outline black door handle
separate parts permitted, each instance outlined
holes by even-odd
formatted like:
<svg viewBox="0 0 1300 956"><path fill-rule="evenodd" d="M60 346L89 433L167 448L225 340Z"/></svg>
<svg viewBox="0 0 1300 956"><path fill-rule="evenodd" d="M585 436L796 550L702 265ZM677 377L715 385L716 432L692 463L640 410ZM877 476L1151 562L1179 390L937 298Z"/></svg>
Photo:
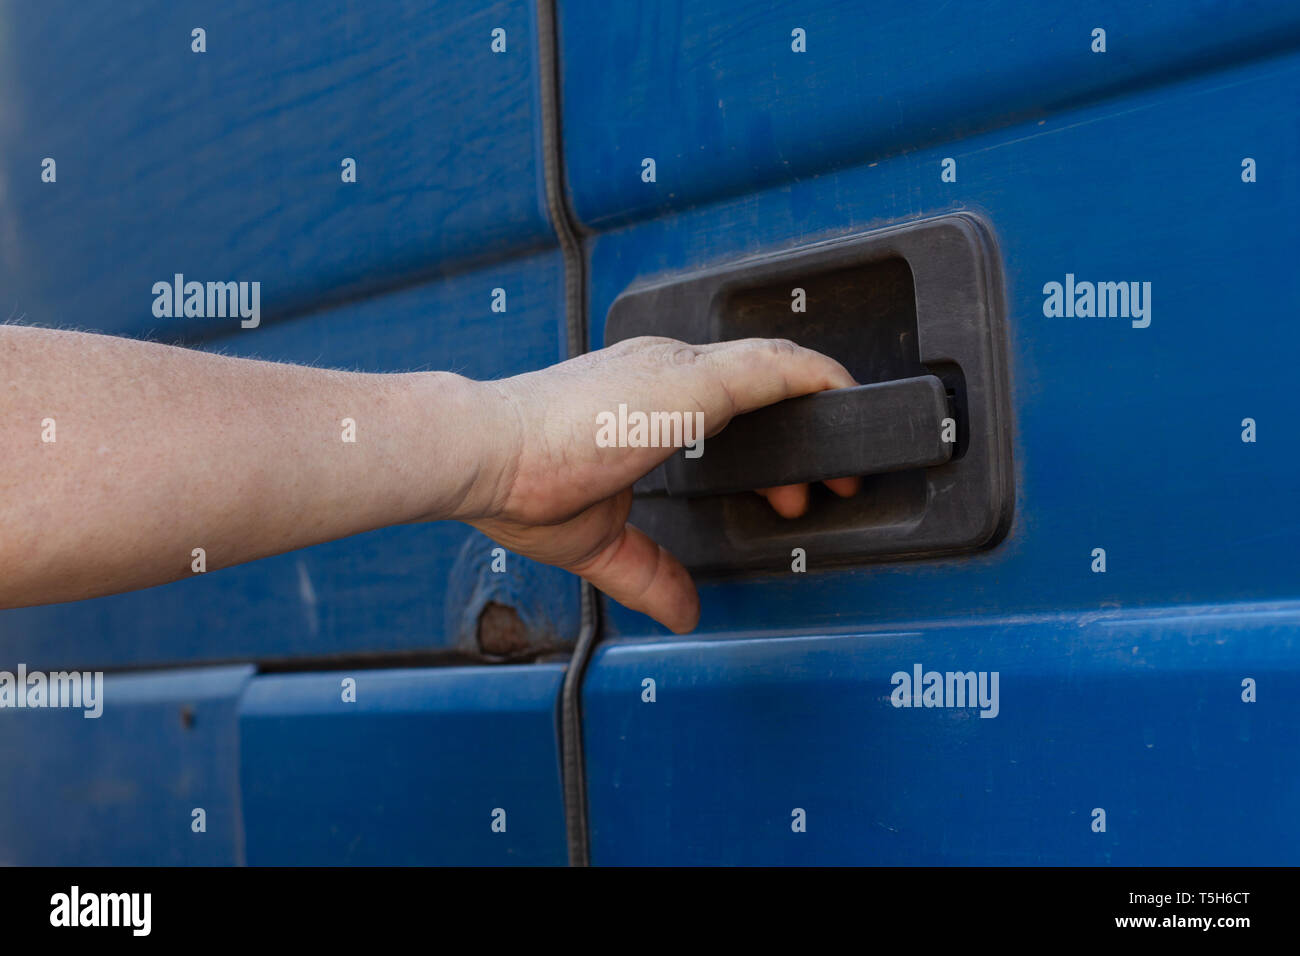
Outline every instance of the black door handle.
<svg viewBox="0 0 1300 956"><path fill-rule="evenodd" d="M680 451L664 464L664 487L673 497L698 497L841 477L877 474L943 464L951 458L954 443L944 440L943 421L952 415L944 385L937 376L928 375L817 393L788 400L735 418L722 432L704 441L702 453L693 459Z"/></svg>
<svg viewBox="0 0 1300 956"><path fill-rule="evenodd" d="M963 553L994 545L1007 533L1015 503L1010 395L1006 374L1006 311L997 241L985 222L967 213L956 213L817 242L671 276L659 276L625 290L609 307L604 344L652 334L698 344L755 336L786 338L839 360L859 380L878 384L805 396L740 417L703 443L702 456L691 460L681 450L635 484L630 520L695 571L787 570L794 545L826 566ZM783 518L747 489L865 475L866 492L846 498L824 494L799 518Z"/></svg>

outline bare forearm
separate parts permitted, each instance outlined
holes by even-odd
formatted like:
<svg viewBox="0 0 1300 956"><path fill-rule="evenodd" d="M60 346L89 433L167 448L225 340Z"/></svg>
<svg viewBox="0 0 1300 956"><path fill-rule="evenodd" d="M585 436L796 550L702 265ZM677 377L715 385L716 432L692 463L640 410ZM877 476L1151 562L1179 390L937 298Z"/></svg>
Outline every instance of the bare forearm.
<svg viewBox="0 0 1300 956"><path fill-rule="evenodd" d="M195 549L202 549L207 571L398 522L459 516L481 468L494 460L485 445L481 397L474 382L443 373L372 375L245 360L98 335L0 325L0 606L9 607L76 599L157 584L194 574Z"/></svg>
<svg viewBox="0 0 1300 956"><path fill-rule="evenodd" d="M489 384L442 373L368 375L252 361L103 336L0 325L0 608L72 600L157 584L196 574L199 550L206 571L396 523L449 518L464 520L519 555L572 570L626 606L646 612L679 633L693 629L699 612L695 587L681 563L628 521L633 482L674 453L668 443L631 442L613 448L597 439L598 423L615 408L668 412L702 422L696 442L719 432L733 416L798 395L855 384L841 364L787 341L755 339L700 345L653 337L634 339L540 370ZM807 485L763 490L777 512L794 517L808 508ZM857 480L845 478L826 482L837 495L857 494Z"/></svg>

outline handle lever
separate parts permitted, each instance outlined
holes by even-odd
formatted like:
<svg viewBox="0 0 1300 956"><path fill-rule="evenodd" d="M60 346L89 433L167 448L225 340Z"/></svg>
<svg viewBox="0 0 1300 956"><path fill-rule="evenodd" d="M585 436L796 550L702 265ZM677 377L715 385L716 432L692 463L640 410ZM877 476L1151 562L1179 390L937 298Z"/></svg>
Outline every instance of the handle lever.
<svg viewBox="0 0 1300 956"><path fill-rule="evenodd" d="M942 420L952 415L944 385L935 375L924 376L821 392L795 398L735 418L719 435L705 440L702 454L693 460L680 451L662 465L665 489L673 497L696 497L851 476L870 475L942 464L950 460L954 445L942 440Z"/></svg>

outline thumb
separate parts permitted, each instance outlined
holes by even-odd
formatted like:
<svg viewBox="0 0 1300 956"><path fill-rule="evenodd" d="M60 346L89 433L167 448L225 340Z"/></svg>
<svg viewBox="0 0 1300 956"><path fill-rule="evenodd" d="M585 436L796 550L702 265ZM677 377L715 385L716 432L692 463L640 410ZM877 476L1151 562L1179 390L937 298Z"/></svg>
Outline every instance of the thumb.
<svg viewBox="0 0 1300 956"><path fill-rule="evenodd" d="M676 633L686 633L694 629L699 620L699 596L690 575L675 557L643 532L626 523L621 532L594 557L568 569L579 575L612 599L631 609L646 614Z"/></svg>

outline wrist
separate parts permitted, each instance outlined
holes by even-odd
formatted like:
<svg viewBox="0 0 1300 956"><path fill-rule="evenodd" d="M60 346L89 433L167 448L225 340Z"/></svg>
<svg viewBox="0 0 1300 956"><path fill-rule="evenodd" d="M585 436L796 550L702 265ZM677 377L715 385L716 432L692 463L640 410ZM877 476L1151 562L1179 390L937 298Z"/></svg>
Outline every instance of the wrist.
<svg viewBox="0 0 1300 956"><path fill-rule="evenodd" d="M518 457L518 437L522 429L512 397L500 382L476 381L450 372L414 373L415 427L425 447L421 455L429 485L422 496L428 504L419 520L450 520L469 521L497 514L508 499Z"/></svg>

